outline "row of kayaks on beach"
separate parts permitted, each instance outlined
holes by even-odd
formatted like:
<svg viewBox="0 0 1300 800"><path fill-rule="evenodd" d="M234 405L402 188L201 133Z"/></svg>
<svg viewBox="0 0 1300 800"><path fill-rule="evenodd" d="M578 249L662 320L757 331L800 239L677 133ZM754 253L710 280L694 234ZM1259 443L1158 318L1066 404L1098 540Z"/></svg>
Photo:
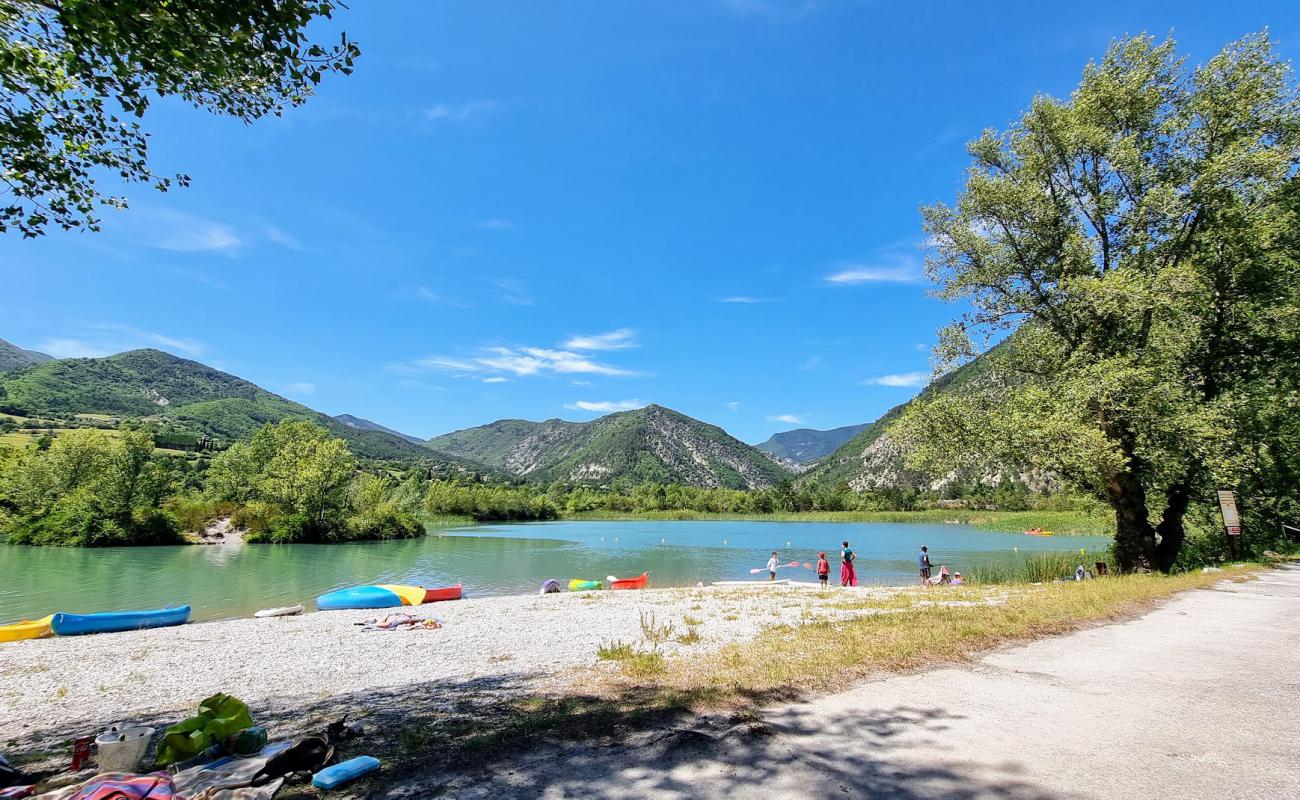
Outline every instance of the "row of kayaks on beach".
<svg viewBox="0 0 1300 800"><path fill-rule="evenodd" d="M60 612L35 620L27 620L0 626L0 642L6 642L55 636L68 636L150 629L186 624L190 618L191 606L185 605L158 609L121 611L80 614ZM316 598L317 610L380 609L463 599L463 587L460 583L449 587L428 587L408 585L384 584L347 587L323 594ZM645 589L648 583L648 572L636 578L618 579L611 576L607 581L574 579L568 584L571 592L603 588L606 584L612 589ZM303 613L306 608L301 605L259 610L254 616L260 618L291 616Z"/></svg>
<svg viewBox="0 0 1300 800"><path fill-rule="evenodd" d="M647 588L649 580L649 572L644 572L639 576L632 578L620 579L610 575L605 581L589 579L580 579L576 578L569 581L568 586L570 592L582 591L597 590L607 587L613 590L637 590Z"/></svg>
<svg viewBox="0 0 1300 800"><path fill-rule="evenodd" d="M149 610L104 612L87 614L79 614L59 612L37 620L25 620L13 624L0 626L0 642L40 638L51 636L72 636L174 626L187 623L192 607L185 605Z"/></svg>

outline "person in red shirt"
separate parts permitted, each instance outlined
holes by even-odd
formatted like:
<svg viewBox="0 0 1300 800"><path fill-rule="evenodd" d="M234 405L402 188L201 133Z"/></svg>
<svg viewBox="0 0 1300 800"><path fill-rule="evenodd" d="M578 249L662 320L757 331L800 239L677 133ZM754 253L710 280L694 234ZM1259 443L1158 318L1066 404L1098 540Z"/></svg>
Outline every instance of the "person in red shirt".
<svg viewBox="0 0 1300 800"><path fill-rule="evenodd" d="M825 552L819 552L819 559L817 563L817 574L822 587L828 586L828 580L830 568Z"/></svg>

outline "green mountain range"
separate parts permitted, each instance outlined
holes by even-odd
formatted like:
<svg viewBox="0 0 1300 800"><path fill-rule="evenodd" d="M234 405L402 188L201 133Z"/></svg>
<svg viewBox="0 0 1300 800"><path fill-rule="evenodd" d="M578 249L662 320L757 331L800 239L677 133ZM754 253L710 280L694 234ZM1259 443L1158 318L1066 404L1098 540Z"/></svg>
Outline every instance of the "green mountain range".
<svg viewBox="0 0 1300 800"><path fill-rule="evenodd" d="M435 437L427 443L439 451L468 458L531 481L606 484L621 480L633 483L672 482L708 487L761 488L776 485L791 473L757 449L734 438L719 428L655 404L641 409L607 415L588 422L504 420Z"/></svg>
<svg viewBox="0 0 1300 800"><path fill-rule="evenodd" d="M798 464L810 464L834 452L869 425L865 423L826 430L803 428L777 433L755 447L778 458L787 460Z"/></svg>
<svg viewBox="0 0 1300 800"><path fill-rule="evenodd" d="M287 419L314 420L347 441L358 456L381 459L433 459L438 454L385 431L355 428L219 370L154 349L140 349L105 357L46 360L0 376L0 408L19 414L101 414L123 417L153 418L172 423L175 428L227 442L247 438L262 425Z"/></svg>
<svg viewBox="0 0 1300 800"><path fill-rule="evenodd" d="M7 372L48 361L54 360L54 357L41 352L24 349L0 338L0 372Z"/></svg>
<svg viewBox="0 0 1300 800"><path fill-rule="evenodd" d="M778 433L756 448L734 438L720 428L657 405L608 415L587 422L506 420L422 440L350 414L331 417L212 367L153 349L134 350L103 358L56 359L0 341L0 411L27 416L93 414L154 420L167 430L213 437L220 443L249 438L262 425L291 418L315 421L346 441L359 457L438 464L455 473L477 472L542 483L554 481L607 485L619 481L635 484L655 482L744 489L770 487L801 471L790 463L812 466L798 476L798 482L831 487L844 481L855 490L928 485L934 480L905 469L906 452L889 431L908 404L899 405L871 424L822 431L802 429ZM919 397L958 390L987 372L983 357L933 381Z"/></svg>

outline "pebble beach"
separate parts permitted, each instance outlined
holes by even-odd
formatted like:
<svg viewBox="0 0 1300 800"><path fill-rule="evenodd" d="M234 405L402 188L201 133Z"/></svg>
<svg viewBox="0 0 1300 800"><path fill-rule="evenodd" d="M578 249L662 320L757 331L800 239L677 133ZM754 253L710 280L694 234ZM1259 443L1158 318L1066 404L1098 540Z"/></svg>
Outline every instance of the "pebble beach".
<svg viewBox="0 0 1300 800"><path fill-rule="evenodd" d="M616 592L605 591L470 599L397 609L442 624L438 629L367 630L357 624L388 612L368 610L314 612L292 617L228 620L133 632L23 641L0 645L0 742L28 744L64 740L122 722L174 720L191 714L201 699L221 691L235 696L254 707L291 714L296 707L319 706L333 698L436 684L474 686L478 692L563 691L565 686L594 670L615 668L597 657L600 646L620 642L643 645L642 616L653 614L657 624L671 623L678 634L694 629L699 638L688 645L669 640L660 649L667 656L708 651L753 638L765 628L874 612L844 608L846 600L885 597L908 589L881 586L823 590L812 583L771 587L713 587Z"/></svg>

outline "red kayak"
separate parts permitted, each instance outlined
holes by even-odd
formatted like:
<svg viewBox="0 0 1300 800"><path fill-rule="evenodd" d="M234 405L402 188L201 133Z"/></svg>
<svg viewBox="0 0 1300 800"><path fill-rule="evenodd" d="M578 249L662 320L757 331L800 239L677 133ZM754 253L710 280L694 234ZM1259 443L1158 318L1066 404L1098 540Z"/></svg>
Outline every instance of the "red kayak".
<svg viewBox="0 0 1300 800"><path fill-rule="evenodd" d="M648 584L648 572L644 572L639 577L610 581L610 588L617 590L628 590L645 589Z"/></svg>
<svg viewBox="0 0 1300 800"><path fill-rule="evenodd" d="M454 586L439 588L426 588L424 602L427 603L441 601L457 600L462 599L463 589L461 583Z"/></svg>

